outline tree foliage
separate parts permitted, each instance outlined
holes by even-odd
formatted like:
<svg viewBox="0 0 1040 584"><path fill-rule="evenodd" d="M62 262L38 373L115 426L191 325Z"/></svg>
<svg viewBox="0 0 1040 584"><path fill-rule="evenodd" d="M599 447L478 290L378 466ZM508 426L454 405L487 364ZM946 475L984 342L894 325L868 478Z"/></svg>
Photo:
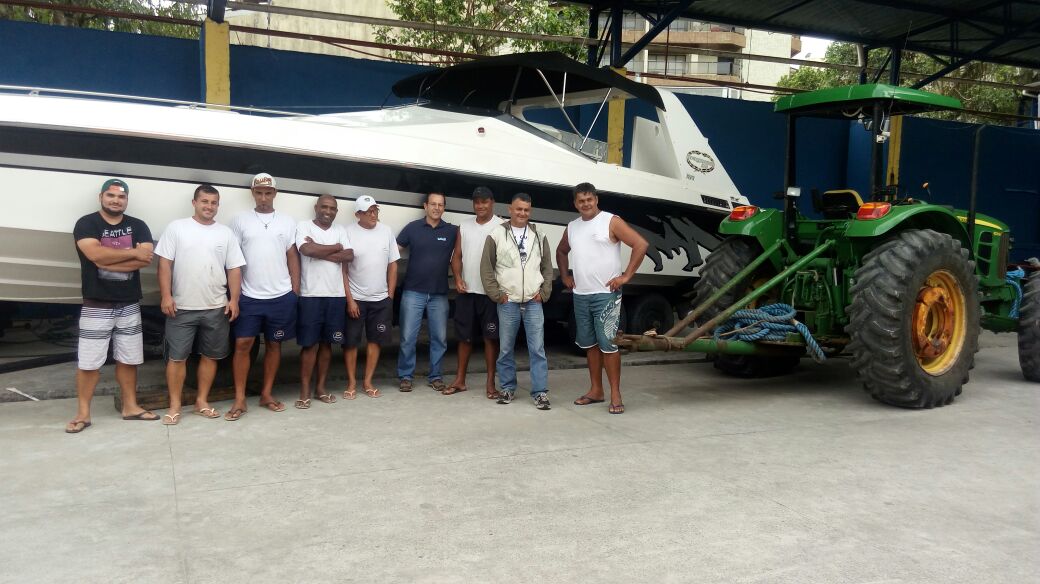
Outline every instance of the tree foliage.
<svg viewBox="0 0 1040 584"><path fill-rule="evenodd" d="M962 83L945 79L940 79L923 88L929 91L954 97L960 100L966 109L988 112L1013 114L1017 113L1019 95L1015 90ZM804 66L779 80L778 87L810 90L858 83L859 76L857 72ZM990 63L973 62L952 73L957 77L1022 85L1040 80L1040 71ZM903 52L901 72L927 75L942 68L941 64L926 56L918 53ZM828 63L857 65L856 45L851 43L834 42L828 47L823 61ZM889 53L884 50L874 50L869 53L867 66L876 70L885 65ZM932 116L965 121L983 121L972 115L960 112L935 112ZM900 85L910 85L918 79L903 76ZM887 70L882 76L881 81L888 82Z"/></svg>
<svg viewBox="0 0 1040 584"><path fill-rule="evenodd" d="M141 20L129 18L118 18L106 15L90 14L61 10L61 5L93 8L113 12L122 12L163 16L201 21L204 15L204 7L161 0L66 0L60 4L56 3L54 9L33 8L0 4L0 19L37 22L43 24L75 27L185 38L199 38L199 27Z"/></svg>
<svg viewBox="0 0 1040 584"><path fill-rule="evenodd" d="M402 20L477 28L481 29L553 35L585 36L587 27L587 10L575 5L562 5L542 0L387 0L388 7ZM376 38L381 42L423 48L482 55L495 55L506 49L518 51L560 51L580 59L583 50L579 45L503 38L477 35L382 27L377 30ZM391 53L394 58L412 61L430 61L430 56L419 53L399 51ZM449 63L461 61L462 57L436 56L435 61Z"/></svg>

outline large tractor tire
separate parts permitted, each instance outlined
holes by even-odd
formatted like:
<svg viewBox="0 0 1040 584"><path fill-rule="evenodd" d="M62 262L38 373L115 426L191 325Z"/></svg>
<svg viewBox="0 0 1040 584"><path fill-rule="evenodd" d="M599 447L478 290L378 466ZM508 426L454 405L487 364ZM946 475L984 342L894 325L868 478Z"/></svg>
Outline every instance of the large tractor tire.
<svg viewBox="0 0 1040 584"><path fill-rule="evenodd" d="M700 304L732 279L762 253L762 249L756 240L742 237L728 237L709 255L700 273L700 277L694 288L696 296L695 306ZM715 367L726 374L739 377L756 378L787 374L797 366L800 360L800 355L782 356L754 356L719 354L714 357ZM752 288L752 283L776 274L767 263L743 285L738 286L723 296L699 318L700 322L706 322L741 298Z"/></svg>
<svg viewBox="0 0 1040 584"><path fill-rule="evenodd" d="M1036 272L1023 283L1023 297L1019 311L1018 341L1019 361L1024 377L1028 380L1040 383L1040 272Z"/></svg>
<svg viewBox="0 0 1040 584"><path fill-rule="evenodd" d="M967 381L978 343L980 311L977 279L967 250L949 235L929 230L909 230L900 233L866 254L851 289L852 301L847 310L851 323L845 327L851 338L848 349L852 354L851 365L860 377L867 392L881 402L906 408L930 408L951 403Z"/></svg>

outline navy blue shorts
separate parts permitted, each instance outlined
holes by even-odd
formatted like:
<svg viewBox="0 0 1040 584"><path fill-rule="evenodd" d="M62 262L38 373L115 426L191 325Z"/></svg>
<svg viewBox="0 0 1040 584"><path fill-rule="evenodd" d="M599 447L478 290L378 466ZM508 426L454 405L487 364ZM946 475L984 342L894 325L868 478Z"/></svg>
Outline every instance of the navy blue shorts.
<svg viewBox="0 0 1040 584"><path fill-rule="evenodd" d="M296 336L297 298L296 294L290 291L284 295L273 299L255 299L242 295L239 304L240 312L238 318L232 323L234 338L256 337L262 331L267 342L281 342L292 339Z"/></svg>
<svg viewBox="0 0 1040 584"><path fill-rule="evenodd" d="M297 344L302 347L311 347L317 343L342 344L344 340L346 315L346 297L300 297L298 303Z"/></svg>

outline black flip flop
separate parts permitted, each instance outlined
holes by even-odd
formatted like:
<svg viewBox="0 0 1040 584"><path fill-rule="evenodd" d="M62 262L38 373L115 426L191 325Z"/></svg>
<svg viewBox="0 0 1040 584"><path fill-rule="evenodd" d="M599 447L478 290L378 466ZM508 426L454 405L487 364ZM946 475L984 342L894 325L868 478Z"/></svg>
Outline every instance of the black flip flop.
<svg viewBox="0 0 1040 584"><path fill-rule="evenodd" d="M586 395L582 395L582 396L573 401L574 405L582 406L600 403L602 403L606 400L602 399L592 399Z"/></svg>
<svg viewBox="0 0 1040 584"><path fill-rule="evenodd" d="M161 418L159 416L147 410L145 410L137 414L128 416L122 416L122 419L128 421L134 420L143 421L157 421ZM151 418L143 417L149 414L155 416Z"/></svg>
<svg viewBox="0 0 1040 584"><path fill-rule="evenodd" d="M88 428L93 424L89 421L78 420L71 422L75 428L78 423L83 425L77 429L70 429L67 427L65 431L67 433L79 433Z"/></svg>

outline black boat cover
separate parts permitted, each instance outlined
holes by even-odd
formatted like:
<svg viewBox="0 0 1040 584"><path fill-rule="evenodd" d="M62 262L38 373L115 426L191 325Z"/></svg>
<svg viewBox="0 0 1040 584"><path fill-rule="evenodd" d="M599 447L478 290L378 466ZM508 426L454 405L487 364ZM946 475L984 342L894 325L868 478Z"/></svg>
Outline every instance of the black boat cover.
<svg viewBox="0 0 1040 584"><path fill-rule="evenodd" d="M541 71L557 96L585 91L614 89L635 98L644 100L663 110L664 104L655 88L636 82L606 68L598 69L574 60L560 52L531 52L483 58L445 68L433 69L402 79L393 86L393 93L399 97L428 99L432 102L490 109L497 109L502 102L550 96L549 90L537 71Z"/></svg>

